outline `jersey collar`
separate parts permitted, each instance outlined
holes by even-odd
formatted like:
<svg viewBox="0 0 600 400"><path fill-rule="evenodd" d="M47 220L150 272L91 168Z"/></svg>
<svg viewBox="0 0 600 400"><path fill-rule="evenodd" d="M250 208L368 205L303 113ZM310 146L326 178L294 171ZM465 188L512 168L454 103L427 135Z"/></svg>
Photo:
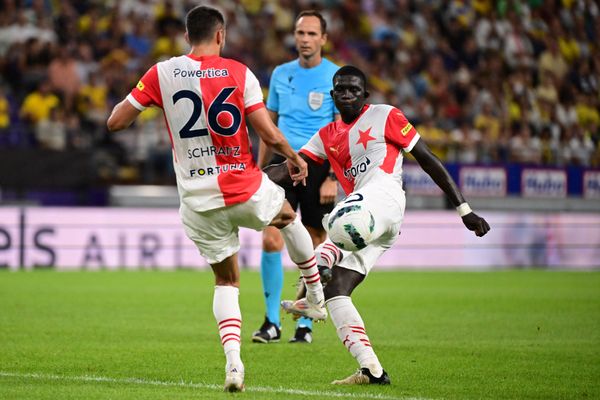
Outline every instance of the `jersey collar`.
<svg viewBox="0 0 600 400"><path fill-rule="evenodd" d="M362 109L358 117L354 120L351 123L347 124L341 119L338 121L337 121L340 125L340 127L345 128L349 128L353 126L367 110L370 106L370 104L365 104Z"/></svg>
<svg viewBox="0 0 600 400"><path fill-rule="evenodd" d="M215 55L207 55L197 56L190 53L186 55L187 57L192 59L196 61L203 61L220 57L221 56Z"/></svg>

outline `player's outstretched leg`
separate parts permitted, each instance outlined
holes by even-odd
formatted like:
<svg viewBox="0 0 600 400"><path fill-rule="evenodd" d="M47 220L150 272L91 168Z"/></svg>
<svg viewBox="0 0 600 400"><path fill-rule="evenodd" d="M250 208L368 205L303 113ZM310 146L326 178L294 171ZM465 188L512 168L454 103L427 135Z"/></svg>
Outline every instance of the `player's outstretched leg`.
<svg viewBox="0 0 600 400"><path fill-rule="evenodd" d="M306 229L302 224L298 216L294 221L281 229L281 232L288 250L289 255L293 262L297 264L300 270L307 288L307 297L296 301L282 300L282 306L286 312L301 316L307 317L317 321L327 319L327 311L324 305L324 295L319 273L310 235Z"/></svg>
<svg viewBox="0 0 600 400"><path fill-rule="evenodd" d="M244 391L244 366L241 360L240 354L241 342L241 314L239 304L239 288L232 286L215 286L213 301L213 312L218 325L219 333L226 358L226 362L224 390L228 392L239 392Z"/></svg>
<svg viewBox="0 0 600 400"><path fill-rule="evenodd" d="M335 264L342 260L342 252L329 240L327 240L316 247L315 251L317 263L322 285L325 286L332 279L332 269ZM312 322L310 319L302 317L298 321L296 330L294 335L290 340L291 343L312 343ZM301 279L297 293L297 300L306 296L306 289L303 280Z"/></svg>
<svg viewBox="0 0 600 400"><path fill-rule="evenodd" d="M344 379L334 380L331 384L344 385L371 384L390 384L390 380L387 374L383 369L375 353L372 348L362 319L349 296L337 296L327 300L327 306L329 310L332 321L336 328L338 336L348 350L357 361L360 367L358 371Z"/></svg>

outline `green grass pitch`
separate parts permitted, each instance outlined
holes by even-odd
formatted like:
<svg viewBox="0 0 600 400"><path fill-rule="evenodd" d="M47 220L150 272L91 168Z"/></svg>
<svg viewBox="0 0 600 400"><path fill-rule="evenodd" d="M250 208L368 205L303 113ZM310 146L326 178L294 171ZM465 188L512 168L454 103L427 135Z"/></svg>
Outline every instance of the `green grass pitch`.
<svg viewBox="0 0 600 400"><path fill-rule="evenodd" d="M224 360L212 311L213 277L209 271L143 272L0 272L0 399L229 399L233 396L245 399L315 399L334 398L369 399L600 399L600 272L505 271L476 273L458 272L374 272L355 293L354 300L363 316L371 340L393 383L388 387L333 387L329 381L347 376L356 369L355 362L338 340L331 322L316 325L313 345L295 345L286 343L293 332L292 319L284 317L282 343L265 345L250 343L251 332L262 323L263 311L259 273L242 271L242 355L246 368L246 393L223 394ZM285 296L291 297L296 273L286 273Z"/></svg>

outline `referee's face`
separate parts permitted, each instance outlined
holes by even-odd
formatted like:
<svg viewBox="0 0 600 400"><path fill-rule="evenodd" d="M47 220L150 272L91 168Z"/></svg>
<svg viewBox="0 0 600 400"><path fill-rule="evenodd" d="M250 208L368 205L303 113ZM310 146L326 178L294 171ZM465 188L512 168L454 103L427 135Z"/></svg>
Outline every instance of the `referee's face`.
<svg viewBox="0 0 600 400"><path fill-rule="evenodd" d="M310 59L316 56L320 57L321 53L321 49L324 45L326 41L326 34L321 33L321 26L319 18L314 16L304 16L299 19L296 24L294 35L295 36L296 48L300 56L305 59Z"/></svg>

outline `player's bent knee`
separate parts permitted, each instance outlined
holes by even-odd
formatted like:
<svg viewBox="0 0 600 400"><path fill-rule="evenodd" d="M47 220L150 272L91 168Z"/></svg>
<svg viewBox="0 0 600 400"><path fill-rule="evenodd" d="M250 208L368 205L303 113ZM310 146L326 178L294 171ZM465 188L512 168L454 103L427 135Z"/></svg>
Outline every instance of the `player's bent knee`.
<svg viewBox="0 0 600 400"><path fill-rule="evenodd" d="M278 230L272 228L264 230L263 239L263 247L262 247L265 252L278 252L282 250L284 245L284 242L282 237Z"/></svg>
<svg viewBox="0 0 600 400"><path fill-rule="evenodd" d="M286 200L280 211L276 217L272 220L270 225L280 229L290 224L295 220L297 215L290 205Z"/></svg>

